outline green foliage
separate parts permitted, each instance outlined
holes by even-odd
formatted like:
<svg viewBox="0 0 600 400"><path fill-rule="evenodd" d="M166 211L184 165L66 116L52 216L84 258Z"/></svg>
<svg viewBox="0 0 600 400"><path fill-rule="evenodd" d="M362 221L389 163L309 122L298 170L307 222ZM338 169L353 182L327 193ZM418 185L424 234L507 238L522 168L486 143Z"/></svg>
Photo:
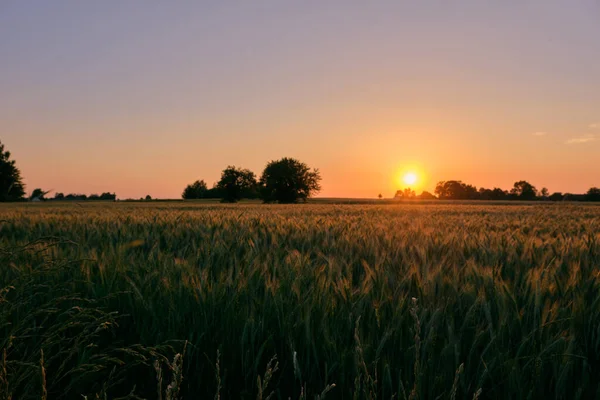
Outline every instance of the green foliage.
<svg viewBox="0 0 600 400"><path fill-rule="evenodd" d="M25 187L22 181L20 171L16 166L15 161L10 159L12 153L4 150L5 148L4 144L0 140L0 202L20 201L24 199L25 195Z"/></svg>
<svg viewBox="0 0 600 400"><path fill-rule="evenodd" d="M295 203L299 201L305 201L310 197L320 191L320 186L321 176L317 169L312 170L304 163L292 158L282 158L281 160L273 161L268 163L260 179L261 193L263 200L268 203L274 202L283 203Z"/></svg>
<svg viewBox="0 0 600 400"><path fill-rule="evenodd" d="M228 166L222 173L220 181L217 183L217 187L221 192L223 202L233 203L237 202L243 198L256 198L257 182L254 173L247 169L238 168L234 166Z"/></svg>
<svg viewBox="0 0 600 400"><path fill-rule="evenodd" d="M304 206L137 203L48 203L0 206L0 349L7 352L0 368L0 398L75 398L168 398L304 398L385 399L488 398L492 399L565 398L597 398L600 393L600 275L599 207L591 204L479 205L401 203L392 205L315 205Z"/></svg>

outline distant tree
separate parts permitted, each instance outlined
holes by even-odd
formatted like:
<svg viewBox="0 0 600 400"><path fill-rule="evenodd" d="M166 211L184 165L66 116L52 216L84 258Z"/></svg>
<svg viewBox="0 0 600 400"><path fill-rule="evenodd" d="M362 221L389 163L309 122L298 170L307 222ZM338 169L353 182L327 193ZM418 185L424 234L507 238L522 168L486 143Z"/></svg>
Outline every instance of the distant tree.
<svg viewBox="0 0 600 400"><path fill-rule="evenodd" d="M257 189L257 182L254 173L247 169L243 169L232 166L228 166L222 173L221 178L217 185L217 186L223 194L222 201L231 203L239 201L243 198L254 197Z"/></svg>
<svg viewBox="0 0 600 400"><path fill-rule="evenodd" d="M0 141L0 202L17 201L23 200L25 196L25 186L22 181L20 171L16 166L14 160L10 160L11 154L9 151L4 151L4 144Z"/></svg>
<svg viewBox="0 0 600 400"><path fill-rule="evenodd" d="M496 201L500 200L504 200L508 197L508 193L505 191L499 188L490 189L484 188L480 188L478 192L478 195L479 199L484 200L492 200Z"/></svg>
<svg viewBox="0 0 600 400"><path fill-rule="evenodd" d="M526 181L519 181L514 183L513 189L509 192L518 199L521 200L534 200L537 196L537 191L535 187Z"/></svg>
<svg viewBox="0 0 600 400"><path fill-rule="evenodd" d="M313 195L319 192L321 188L320 183L321 179L320 172L316 169L310 169L307 164L292 158L283 158L276 161L272 161L268 163L263 172L260 180L261 194L262 198L265 202L294 203L301 201L305 201Z"/></svg>
<svg viewBox="0 0 600 400"><path fill-rule="evenodd" d="M383 197L381 193L378 195L378 199L380 199L380 201Z"/></svg>
<svg viewBox="0 0 600 400"><path fill-rule="evenodd" d="M63 200L65 199L65 195L63 193L57 192L56 194L55 192L54 200Z"/></svg>
<svg viewBox="0 0 600 400"><path fill-rule="evenodd" d="M588 201L600 201L600 188L595 187L591 187L587 192L585 196L585 199Z"/></svg>
<svg viewBox="0 0 600 400"><path fill-rule="evenodd" d="M72 200L83 201L87 200L87 196L84 194L69 194L64 198L67 200Z"/></svg>
<svg viewBox="0 0 600 400"><path fill-rule="evenodd" d="M411 199L415 199L416 197L416 193L413 189L409 188L405 188L405 189L397 191L394 197L396 199L406 200Z"/></svg>
<svg viewBox="0 0 600 400"><path fill-rule="evenodd" d="M96 201L100 200L100 195L96 194L92 194L86 199L92 201Z"/></svg>
<svg viewBox="0 0 600 400"><path fill-rule="evenodd" d="M49 193L49 191L44 191L41 189L39 188L35 188L37 189L34 189L30 197L30 200L39 200L41 201L46 200L45 197L45 195Z"/></svg>
<svg viewBox="0 0 600 400"><path fill-rule="evenodd" d="M562 193L558 192L556 192L552 194L547 198L551 201L562 201L564 197Z"/></svg>
<svg viewBox="0 0 600 400"><path fill-rule="evenodd" d="M187 200L192 199L199 199L204 198L208 190L207 186L204 180L197 180L192 184L187 186L182 194L182 198Z"/></svg>
<svg viewBox="0 0 600 400"><path fill-rule="evenodd" d="M423 200L432 200L437 199L434 195L429 192L425 191L423 191L418 197Z"/></svg>
<svg viewBox="0 0 600 400"><path fill-rule="evenodd" d="M452 180L450 181L443 181L439 182L436 186L435 193L439 199L449 199L453 200L466 199L479 199L479 194L474 186L466 184L460 181Z"/></svg>
<svg viewBox="0 0 600 400"><path fill-rule="evenodd" d="M148 194L145 198L146 201L151 201L152 199L153 198L149 195Z"/></svg>
<svg viewBox="0 0 600 400"><path fill-rule="evenodd" d="M100 196L100 200L111 201L116 201L116 197L117 197L115 193L111 193L107 192L106 193L102 193Z"/></svg>
<svg viewBox="0 0 600 400"><path fill-rule="evenodd" d="M205 198L208 199L220 199L223 197L222 190L219 188L217 183L215 183L212 188L208 189L205 194Z"/></svg>
<svg viewBox="0 0 600 400"><path fill-rule="evenodd" d="M545 187L543 187L540 192L540 194L541 198L545 200L548 199L549 195L549 192L547 188Z"/></svg>
<svg viewBox="0 0 600 400"><path fill-rule="evenodd" d="M500 188L494 188L492 191L491 200L506 200L508 197L509 193L506 191Z"/></svg>

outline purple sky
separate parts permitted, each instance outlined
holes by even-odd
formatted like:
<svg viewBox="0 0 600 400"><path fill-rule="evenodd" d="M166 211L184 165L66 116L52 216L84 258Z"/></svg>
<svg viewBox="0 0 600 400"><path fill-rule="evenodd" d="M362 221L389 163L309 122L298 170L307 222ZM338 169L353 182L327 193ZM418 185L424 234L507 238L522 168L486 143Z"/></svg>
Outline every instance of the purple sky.
<svg viewBox="0 0 600 400"><path fill-rule="evenodd" d="M373 197L380 193L389 197L400 187L403 171L414 170L419 176L419 189L432 190L438 180L460 179L475 185L508 187L521 178L554 191L582 192L600 182L600 2L555 0L505 1L176 1L46 1L2 0L0 7L0 138L16 159L30 191L37 187L65 192L116 192L121 197L179 197L185 184L204 178L210 185L218 179L222 168L232 164L260 172L267 161L285 156L296 157L322 171L324 196Z"/></svg>

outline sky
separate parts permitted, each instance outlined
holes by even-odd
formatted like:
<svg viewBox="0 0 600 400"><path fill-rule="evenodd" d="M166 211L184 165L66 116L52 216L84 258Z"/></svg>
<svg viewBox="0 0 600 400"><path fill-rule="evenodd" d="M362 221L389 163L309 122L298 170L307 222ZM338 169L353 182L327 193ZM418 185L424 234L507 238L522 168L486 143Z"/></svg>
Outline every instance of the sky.
<svg viewBox="0 0 600 400"><path fill-rule="evenodd" d="M523 179L552 191L580 193L600 184L600 0L546 0L298 1L273 0L251 1L160 1L0 0L0 139L16 160L29 191L37 187L68 193L116 192L119 198L179 198L186 184L202 178L211 186L228 164L250 169L259 175L268 161L292 156L322 171L322 197L390 197L404 186L402 174L414 170L419 178L415 189L433 191L437 181L457 179L477 186L511 188L514 182Z"/></svg>

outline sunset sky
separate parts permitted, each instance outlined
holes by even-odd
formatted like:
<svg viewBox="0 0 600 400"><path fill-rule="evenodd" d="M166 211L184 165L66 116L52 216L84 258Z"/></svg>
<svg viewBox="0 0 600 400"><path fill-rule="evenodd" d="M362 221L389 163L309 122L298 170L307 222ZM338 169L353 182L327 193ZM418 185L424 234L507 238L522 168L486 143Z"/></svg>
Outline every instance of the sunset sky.
<svg viewBox="0 0 600 400"><path fill-rule="evenodd" d="M260 173L268 161L286 156L295 157L322 171L323 197L389 197L404 186L402 174L413 169L419 177L419 190L432 190L439 180L459 179L477 186L509 188L521 178L553 192L583 192L600 184L600 1L557 0L317 1L47 1L0 0L0 139L18 162L29 192L37 187L77 193L116 192L120 198L145 196L178 198L186 184L202 178L211 186L228 164L244 167Z"/></svg>

